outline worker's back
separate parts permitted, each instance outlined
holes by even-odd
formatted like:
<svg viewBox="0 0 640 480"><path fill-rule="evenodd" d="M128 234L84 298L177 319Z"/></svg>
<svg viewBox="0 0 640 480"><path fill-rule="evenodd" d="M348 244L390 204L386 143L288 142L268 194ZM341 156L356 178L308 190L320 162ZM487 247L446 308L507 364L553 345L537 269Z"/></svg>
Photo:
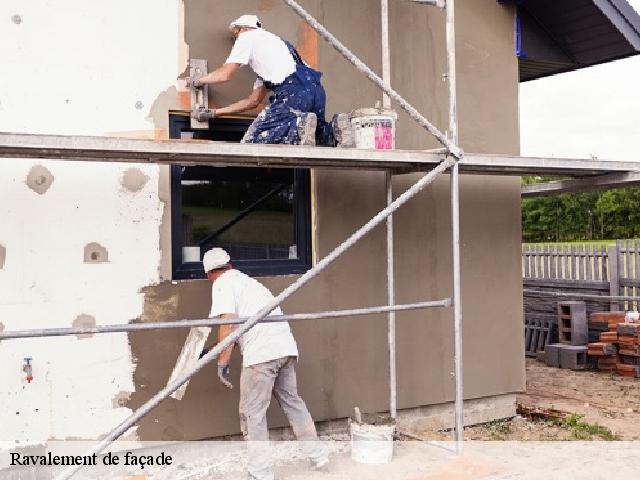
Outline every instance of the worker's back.
<svg viewBox="0 0 640 480"><path fill-rule="evenodd" d="M281 83L296 70L296 63L287 46L283 40L270 32L260 28L246 31L239 35L229 56L226 63L237 63L243 65L249 65L252 69L262 80L277 84Z"/></svg>
<svg viewBox="0 0 640 480"><path fill-rule="evenodd" d="M212 317L227 313L235 314L239 317L249 317L253 316L273 300L274 296L264 285L247 275L232 268L220 276L212 285L212 304L211 313ZM243 356L243 366L248 366L288 356L298 356L297 347L289 326L287 322L258 323L240 338L240 344ZM278 307L268 315L282 315L282 310Z"/></svg>

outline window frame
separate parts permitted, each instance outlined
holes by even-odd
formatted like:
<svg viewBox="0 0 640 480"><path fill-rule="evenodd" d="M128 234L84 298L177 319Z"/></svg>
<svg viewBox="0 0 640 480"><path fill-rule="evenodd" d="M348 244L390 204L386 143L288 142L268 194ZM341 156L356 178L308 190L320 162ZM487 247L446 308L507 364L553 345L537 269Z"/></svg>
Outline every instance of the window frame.
<svg viewBox="0 0 640 480"><path fill-rule="evenodd" d="M312 265L311 202L310 173L309 169L294 169L294 182L293 186L294 198L293 206L295 237L298 259L273 259L237 260L233 261L234 267L250 276L279 276L299 274L306 272ZM201 262L182 262L183 237L182 214L182 190L181 179L183 166L171 164L171 235L172 257L172 280L206 279ZM180 139L182 131L195 131L190 128L190 118L188 113L180 112L169 112L169 133L171 139ZM210 129L219 128L223 131L238 133L243 132L251 122L251 119L223 118L210 121Z"/></svg>

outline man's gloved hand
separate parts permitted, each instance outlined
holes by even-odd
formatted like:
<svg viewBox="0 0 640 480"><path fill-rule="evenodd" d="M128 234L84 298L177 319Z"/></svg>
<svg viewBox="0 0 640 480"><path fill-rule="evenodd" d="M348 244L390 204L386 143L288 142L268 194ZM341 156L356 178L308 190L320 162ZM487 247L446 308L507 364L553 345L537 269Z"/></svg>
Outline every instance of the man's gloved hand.
<svg viewBox="0 0 640 480"><path fill-rule="evenodd" d="M211 349L211 347L205 347L201 352L198 359L202 359Z"/></svg>
<svg viewBox="0 0 640 480"><path fill-rule="evenodd" d="M216 117L216 113L215 110L206 109L202 107L198 109L191 112L191 117L200 122L205 122L210 120Z"/></svg>
<svg viewBox="0 0 640 480"><path fill-rule="evenodd" d="M227 388L232 389L233 387L232 383L230 381L230 368L228 364L220 365L219 363L218 368L218 376L222 384L226 386Z"/></svg>
<svg viewBox="0 0 640 480"><path fill-rule="evenodd" d="M193 76L186 79L186 86L189 88L201 88L205 85L204 84L201 80L201 76Z"/></svg>

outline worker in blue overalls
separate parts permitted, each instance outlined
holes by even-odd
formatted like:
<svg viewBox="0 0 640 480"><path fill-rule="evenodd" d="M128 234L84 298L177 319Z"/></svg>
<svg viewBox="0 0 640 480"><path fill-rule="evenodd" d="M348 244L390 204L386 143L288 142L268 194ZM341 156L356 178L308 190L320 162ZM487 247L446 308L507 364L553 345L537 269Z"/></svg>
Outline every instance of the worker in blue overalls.
<svg viewBox="0 0 640 480"><path fill-rule="evenodd" d="M252 92L248 97L228 106L212 110L204 108L191 113L194 118L203 121L219 116L243 112L259 107L270 90L269 105L259 114L247 131L242 141L246 143L314 145L348 147L354 146L354 136L348 116L344 114L336 114L329 124L325 119L326 93L320 82L321 73L308 66L290 43L263 29L260 21L256 15L244 15L231 23L229 28L235 39L234 47L224 65L207 75L189 79L189 84L197 88L207 84L224 83L232 79L243 65L249 65L257 76Z"/></svg>

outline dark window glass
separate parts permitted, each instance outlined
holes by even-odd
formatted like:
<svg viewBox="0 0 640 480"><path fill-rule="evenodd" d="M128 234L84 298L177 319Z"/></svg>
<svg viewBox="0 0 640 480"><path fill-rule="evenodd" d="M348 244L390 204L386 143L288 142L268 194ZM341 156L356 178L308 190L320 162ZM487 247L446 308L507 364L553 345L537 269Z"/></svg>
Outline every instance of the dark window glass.
<svg viewBox="0 0 640 480"><path fill-rule="evenodd" d="M310 267L310 239L309 172L304 169L285 169L240 167L174 166L172 172L173 277L177 279L205 277L200 261L204 253L212 247L221 247L227 250L237 268L253 275L271 275L301 273ZM171 137L203 139L222 141L239 141L250 122L242 120L213 120L209 130L189 130L189 116L171 115Z"/></svg>

